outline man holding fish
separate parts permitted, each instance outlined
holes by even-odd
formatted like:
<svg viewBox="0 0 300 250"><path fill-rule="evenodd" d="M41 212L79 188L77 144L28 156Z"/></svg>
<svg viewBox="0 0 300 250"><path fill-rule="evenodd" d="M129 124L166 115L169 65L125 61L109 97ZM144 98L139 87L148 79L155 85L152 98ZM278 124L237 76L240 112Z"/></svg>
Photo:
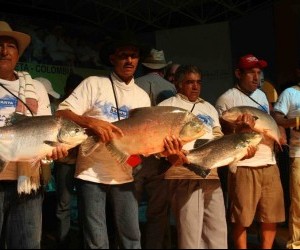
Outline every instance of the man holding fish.
<svg viewBox="0 0 300 250"><path fill-rule="evenodd" d="M131 166L140 163L133 157L129 157L116 147L128 146L121 142L126 139L128 143L133 143L129 135L118 127L117 124L127 125L122 122L129 116L130 110L137 109L136 115L142 112L137 108L150 107L150 99L146 92L136 85L134 81L134 76L143 48L140 42L131 34L124 34L120 39L112 41L105 46L101 54L105 63L113 67L113 72L107 76L93 76L86 78L58 108L57 115L71 119L80 125L91 130L100 137L99 146L94 152L86 156L79 153L77 160L75 176L77 180L77 187L80 204L79 211L83 226L84 244L86 248L109 248L106 224L105 203L111 201L117 237L120 248L131 249L141 249L138 213L138 204L134 192L134 186ZM174 138L174 145L172 138L166 139L165 146L170 153L175 153L182 147L180 139ZM147 130L143 129L137 132L143 137L147 137ZM147 122L151 126L152 122Z"/></svg>
<svg viewBox="0 0 300 250"><path fill-rule="evenodd" d="M262 141L253 152L253 157L239 161L236 168L230 168L228 182L229 186L230 210L230 218L233 225L233 237L235 248L240 249L247 249L247 229L255 219L260 223L261 233L261 249L272 249L276 233L276 223L285 222L285 215L283 193L279 172L275 157L274 148L274 141L280 142L280 135L276 134L277 129L268 134L274 125L271 118L267 119L261 114L262 110L268 117L269 111L269 106L268 101L264 93L259 88L261 70L267 66L266 61L257 59L255 56L249 54L244 56L239 59L235 74L238 81L236 85L221 95L217 101L216 106L220 116L223 131L227 133L237 133L253 131L259 131L264 137ZM228 115L235 107L239 110L244 110L245 112L235 112L236 116ZM256 110L254 108L258 109L255 116L249 111ZM238 108L245 105L250 108L246 109Z"/></svg>
<svg viewBox="0 0 300 250"><path fill-rule="evenodd" d="M169 187L169 193L172 210L175 216L177 228L178 244L178 249L227 249L227 227L223 194L220 182L216 168L211 170L210 174L205 178L190 170L185 166L190 166L176 162L178 156L169 156L169 160L175 164L165 172L165 179L167 179ZM193 65L181 65L175 72L174 80L178 93L175 97L172 97L160 103L159 106L170 106L179 107L189 111L196 115L206 126L206 134L200 138L205 139L212 140L223 136L217 111L211 104L199 97L201 92L202 82L202 74L199 68ZM183 146L184 150L194 149L195 140ZM183 158L184 162L188 160Z"/></svg>
<svg viewBox="0 0 300 250"><path fill-rule="evenodd" d="M40 167L44 167L40 158L30 161L6 161L5 155L1 154L0 164L4 167L0 173L0 234L2 237L0 243L0 248L17 249L39 249L41 241L42 223L43 181L40 176ZM0 21L0 128L11 124L14 113L30 116L40 116L51 115L50 103L47 92L43 85L37 81L33 80L27 72L19 72L15 71L16 64L31 41L31 37L24 33L12 30L9 24L4 21ZM53 149L52 153L48 153L47 158L57 159L65 157L68 153L66 149L58 146ZM1 152L8 148L5 143L11 142L12 134L6 138L1 133L0 144ZM38 123L36 127L32 124L36 132L34 136L44 136L38 133ZM16 150L16 146L9 151ZM14 152L8 152L9 155Z"/></svg>

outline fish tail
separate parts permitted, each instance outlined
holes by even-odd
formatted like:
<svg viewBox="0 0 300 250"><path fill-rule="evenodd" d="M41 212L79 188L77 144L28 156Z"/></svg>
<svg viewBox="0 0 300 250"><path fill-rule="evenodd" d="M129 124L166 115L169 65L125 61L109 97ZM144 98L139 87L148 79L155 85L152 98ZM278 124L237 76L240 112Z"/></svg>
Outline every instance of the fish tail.
<svg viewBox="0 0 300 250"><path fill-rule="evenodd" d="M106 146L108 150L117 161L117 162L122 164L126 162L130 156L130 155L120 151L114 144L110 142L111 143L107 143Z"/></svg>
<svg viewBox="0 0 300 250"><path fill-rule="evenodd" d="M203 178L205 178L209 175L211 171L210 169L206 169L197 165L193 164L184 164L183 166L192 171Z"/></svg>

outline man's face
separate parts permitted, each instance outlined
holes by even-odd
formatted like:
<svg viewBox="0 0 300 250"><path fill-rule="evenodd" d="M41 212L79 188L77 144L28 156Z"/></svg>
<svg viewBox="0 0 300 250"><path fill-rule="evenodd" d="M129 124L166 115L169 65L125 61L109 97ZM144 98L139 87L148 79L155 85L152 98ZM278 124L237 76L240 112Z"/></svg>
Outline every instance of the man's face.
<svg viewBox="0 0 300 250"><path fill-rule="evenodd" d="M19 59L19 55L18 46L16 40L10 37L1 36L0 39L0 72L1 76L4 72L4 74L13 72Z"/></svg>
<svg viewBox="0 0 300 250"><path fill-rule="evenodd" d="M115 53L110 56L110 60L114 68L115 73L124 81L127 83L132 79L137 68L140 56L139 50L137 47L133 46L125 46L116 49Z"/></svg>
<svg viewBox="0 0 300 250"><path fill-rule="evenodd" d="M257 68L253 68L251 69L239 70L241 69L236 70L236 76L239 80L239 85L242 89L243 90L249 93L251 93L255 91L260 85L261 71L261 69Z"/></svg>
<svg viewBox="0 0 300 250"><path fill-rule="evenodd" d="M197 100L200 94L201 90L201 75L197 73L187 73L189 74L185 74L185 75L180 85L182 86L180 88L179 86L178 92L186 96L189 100L189 101L194 102Z"/></svg>

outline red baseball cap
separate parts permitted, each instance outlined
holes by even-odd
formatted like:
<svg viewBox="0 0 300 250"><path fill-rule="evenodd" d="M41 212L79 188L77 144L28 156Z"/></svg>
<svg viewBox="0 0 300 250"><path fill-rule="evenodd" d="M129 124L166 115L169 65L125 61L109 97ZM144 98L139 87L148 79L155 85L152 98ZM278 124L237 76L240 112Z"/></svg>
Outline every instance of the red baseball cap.
<svg viewBox="0 0 300 250"><path fill-rule="evenodd" d="M258 59L253 55L251 53L240 58L238 62L237 68L241 69L245 69L258 68L262 69L268 66L267 62L264 60L260 60Z"/></svg>

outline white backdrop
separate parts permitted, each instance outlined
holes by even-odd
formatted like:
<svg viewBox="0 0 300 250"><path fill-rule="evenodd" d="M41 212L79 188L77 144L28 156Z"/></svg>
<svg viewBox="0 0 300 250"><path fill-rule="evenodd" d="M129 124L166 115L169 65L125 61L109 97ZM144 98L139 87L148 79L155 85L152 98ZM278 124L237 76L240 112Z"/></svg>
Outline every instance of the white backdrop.
<svg viewBox="0 0 300 250"><path fill-rule="evenodd" d="M201 96L212 104L214 105L217 98L224 92L233 85L233 74L231 53L230 40L230 32L228 22L222 22L220 23L208 24L160 31L156 32L156 43L157 49L164 50L165 56L167 61L172 61L181 64L194 64L199 66L202 70L204 83L202 87Z"/></svg>

